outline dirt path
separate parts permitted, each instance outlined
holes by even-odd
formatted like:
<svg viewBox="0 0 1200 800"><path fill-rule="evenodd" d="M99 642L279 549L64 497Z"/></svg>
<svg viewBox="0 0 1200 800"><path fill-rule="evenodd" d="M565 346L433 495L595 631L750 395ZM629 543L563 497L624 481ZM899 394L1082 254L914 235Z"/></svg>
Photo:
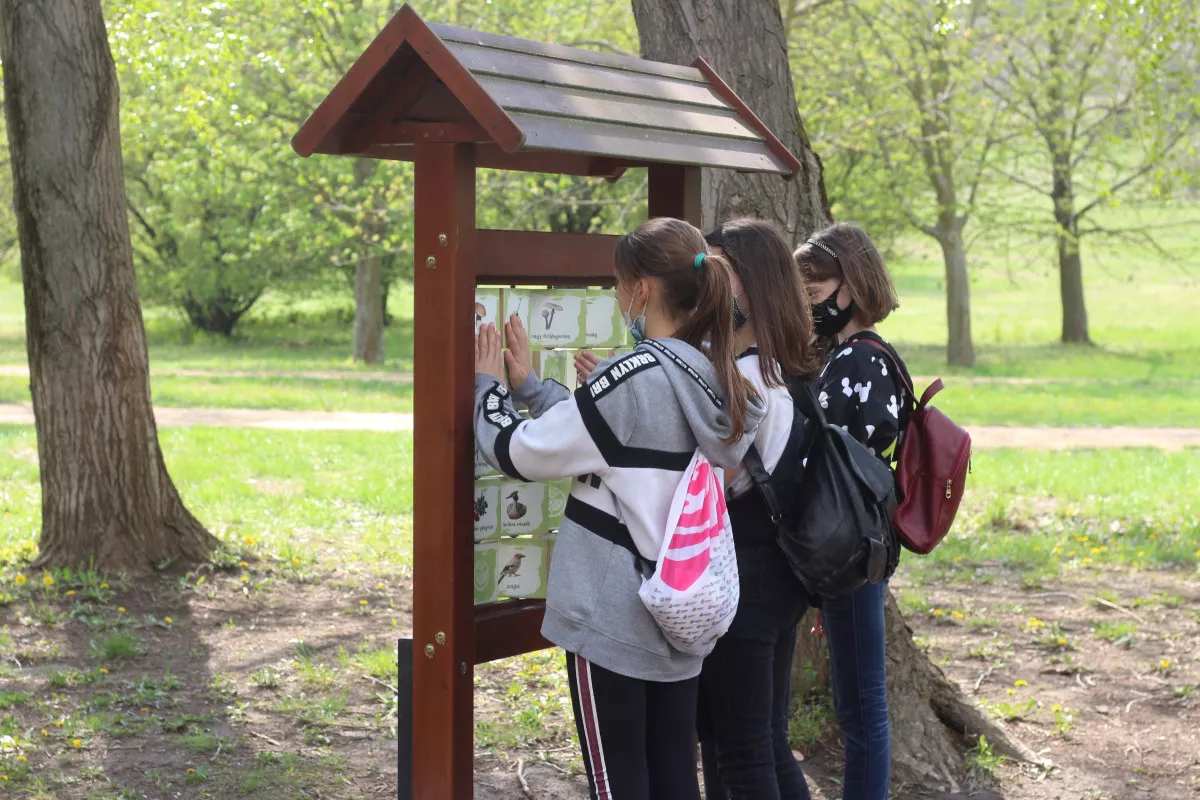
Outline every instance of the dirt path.
<svg viewBox="0 0 1200 800"><path fill-rule="evenodd" d="M407 431L413 428L412 414L348 412L290 411L249 409L173 408L157 407L154 412L159 427L185 427L198 426L243 428L247 427L286 430L354 430L388 432ZM0 404L0 424L34 424L34 417L31 404Z"/></svg>
<svg viewBox="0 0 1200 800"><path fill-rule="evenodd" d="M168 368L166 369L152 369L152 375L159 376L213 378L235 378L272 379L289 378L315 380L342 381L382 382L400 384L411 383L413 379L412 373L402 372L365 372L345 370L286 371L222 370L181 369ZM27 365L0 365L0 377L28 377L29 373Z"/></svg>
<svg viewBox="0 0 1200 800"><path fill-rule="evenodd" d="M1200 446L1200 429L1110 427L1074 428L973 426L970 429L975 447L983 449L1005 447L1040 450L1054 450L1081 447L1101 448L1112 447L1153 447L1171 451ZM288 430L357 430L391 432L413 430L413 414L198 408L157 407L156 420L160 427L210 426L215 427L249 427ZM34 415L30 404L0 404L0 424L34 424Z"/></svg>

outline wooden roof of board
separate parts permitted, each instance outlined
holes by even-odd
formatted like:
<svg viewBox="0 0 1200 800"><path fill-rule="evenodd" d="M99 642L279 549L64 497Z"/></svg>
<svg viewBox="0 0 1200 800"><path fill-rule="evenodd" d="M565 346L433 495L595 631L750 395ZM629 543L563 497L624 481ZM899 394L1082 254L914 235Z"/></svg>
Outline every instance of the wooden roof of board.
<svg viewBox="0 0 1200 800"><path fill-rule="evenodd" d="M427 23L407 4L390 21L295 135L292 146L302 156L320 153L412 160L417 142L477 142L477 164L482 167L614 177L629 167L671 163L794 176L801 164L701 58L685 67Z"/></svg>

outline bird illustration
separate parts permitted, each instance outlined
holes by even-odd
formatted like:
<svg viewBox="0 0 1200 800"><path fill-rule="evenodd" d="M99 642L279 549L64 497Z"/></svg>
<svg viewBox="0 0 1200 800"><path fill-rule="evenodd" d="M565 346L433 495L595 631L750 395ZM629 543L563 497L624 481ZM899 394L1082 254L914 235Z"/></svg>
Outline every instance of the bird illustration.
<svg viewBox="0 0 1200 800"><path fill-rule="evenodd" d="M524 517L527 512L527 506L519 502L519 496L516 490L505 498L513 501L507 506L506 511L507 515L510 520L518 520Z"/></svg>
<svg viewBox="0 0 1200 800"><path fill-rule="evenodd" d="M503 568L497 581L497 586L507 577L519 577L519 570L522 562L525 557L524 553L516 553L513 557Z"/></svg>
<svg viewBox="0 0 1200 800"><path fill-rule="evenodd" d="M550 329L556 312L563 310L563 306L552 302L548 302L541 312L545 322L546 331Z"/></svg>

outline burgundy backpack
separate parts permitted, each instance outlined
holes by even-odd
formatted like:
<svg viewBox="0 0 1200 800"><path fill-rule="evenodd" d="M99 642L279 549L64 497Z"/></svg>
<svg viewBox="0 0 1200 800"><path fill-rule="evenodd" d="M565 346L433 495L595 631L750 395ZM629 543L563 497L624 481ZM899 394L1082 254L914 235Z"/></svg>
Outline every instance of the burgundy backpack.
<svg viewBox="0 0 1200 800"><path fill-rule="evenodd" d="M954 520L964 492L966 477L970 471L971 441L969 433L928 402L945 387L940 377L930 385L910 413L900 443L895 477L900 502L893 515L893 525L903 545L912 552L925 555L932 551L947 534ZM865 342L887 354L911 398L916 398L911 382L890 349L881 343L864 337L854 343Z"/></svg>

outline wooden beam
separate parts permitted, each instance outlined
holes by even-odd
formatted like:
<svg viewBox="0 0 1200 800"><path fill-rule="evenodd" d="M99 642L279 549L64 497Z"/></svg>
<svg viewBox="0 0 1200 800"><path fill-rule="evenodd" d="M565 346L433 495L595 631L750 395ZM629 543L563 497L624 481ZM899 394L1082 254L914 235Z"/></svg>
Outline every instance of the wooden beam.
<svg viewBox="0 0 1200 800"><path fill-rule="evenodd" d="M411 48L406 45L402 57L407 54L413 63L394 76L382 76L385 80L398 82L398 86L385 98L378 108L365 110L371 116L356 130L348 131L346 137L347 141L340 149L352 152L359 152L379 142L387 142L389 129L393 128L393 121L404 116L417 102L426 91L436 83L437 78L433 71L416 57Z"/></svg>
<svg viewBox="0 0 1200 800"><path fill-rule="evenodd" d="M474 662L473 547L470 537L446 535L472 528L473 470L474 327L469 309L474 296L477 243L475 224L475 165L473 144L417 144L415 166L414 464L413 675L414 707L413 796L419 800L470 800L473 789L473 666Z"/></svg>
<svg viewBox="0 0 1200 800"><path fill-rule="evenodd" d="M700 71L709 82L715 94L737 110L742 119L762 135L769 149L791 171L784 177L791 178L801 170L802 165L798 158L777 138L761 120L703 58L697 57L690 65Z"/></svg>
<svg viewBox="0 0 1200 800"><path fill-rule="evenodd" d="M648 183L648 214L649 218L660 217L673 217L686 220L698 227L701 225L701 172L699 167L669 164L654 164L649 167Z"/></svg>
<svg viewBox="0 0 1200 800"><path fill-rule="evenodd" d="M613 270L613 252L619 237L610 235L539 232L483 229L478 232L480 254L476 281L481 284L526 284L568 286L573 285L613 285L615 281Z"/></svg>
<svg viewBox="0 0 1200 800"><path fill-rule="evenodd" d="M477 664L541 649L552 648L553 644L543 638L540 633L544 610L544 601L538 600L525 601L513 600L476 607L475 659Z"/></svg>

